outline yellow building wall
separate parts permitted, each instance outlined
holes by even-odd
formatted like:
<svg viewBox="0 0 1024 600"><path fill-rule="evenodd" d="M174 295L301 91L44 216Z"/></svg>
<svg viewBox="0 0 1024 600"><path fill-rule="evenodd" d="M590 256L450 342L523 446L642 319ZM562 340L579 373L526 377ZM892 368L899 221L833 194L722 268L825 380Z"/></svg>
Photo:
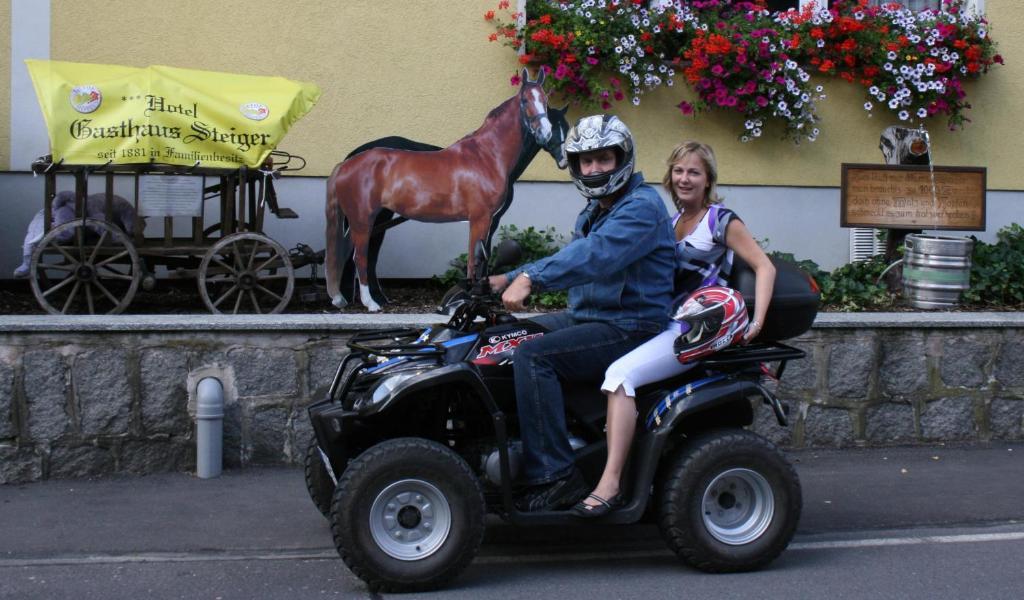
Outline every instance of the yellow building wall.
<svg viewBox="0 0 1024 600"><path fill-rule="evenodd" d="M284 77L315 82L324 90L319 105L287 135L280 148L303 156L310 162L303 175L324 175L353 148L378 136L397 135L446 146L478 127L488 111L515 92L507 80L517 67L514 51L486 39L494 28L481 17L498 0L411 0L390 3L377 0L262 2L187 0L160 4L121 0L53 0L51 4L52 59L143 66L153 64ZM674 105L693 94L681 81L675 86L644 96L639 108L623 102L613 109L632 127L638 141L639 165L652 182L662 178L664 157L679 140L695 138L712 143L719 155L722 182L729 184L838 186L841 162L882 162L877 142L882 129L897 122L885 111L868 118L861 89L837 79L821 80L829 96L820 106L822 136L815 142L798 145L767 138L743 145L735 136L743 121L736 115L716 111L693 118L682 116ZM1013 0L987 0L986 5L992 32L1007 63L966 87L973 121L964 131L946 132L944 119L929 122L936 164L987 166L989 189L1024 189L1024 170L1018 166L1024 150L1020 121L1024 106L1024 10ZM567 180L542 153L522 178L526 180ZM570 119L585 113L574 107Z"/></svg>
<svg viewBox="0 0 1024 600"><path fill-rule="evenodd" d="M9 2L0 3L0 81L11 82L11 45L10 41L11 21L11 7ZM0 95L0 168L9 168L10 158L9 154L10 146L10 109L11 93L8 83Z"/></svg>

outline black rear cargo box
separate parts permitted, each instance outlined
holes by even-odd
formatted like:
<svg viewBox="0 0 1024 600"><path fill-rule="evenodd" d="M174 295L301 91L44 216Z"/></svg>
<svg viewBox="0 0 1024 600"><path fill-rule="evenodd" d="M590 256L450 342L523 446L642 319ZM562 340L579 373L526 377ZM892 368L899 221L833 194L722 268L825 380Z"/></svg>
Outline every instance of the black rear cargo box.
<svg viewBox="0 0 1024 600"><path fill-rule="evenodd" d="M820 291L816 282L810 276L788 261L771 258L776 270L776 276L773 293L762 331L754 341L761 342L779 341L798 336L807 331L811 326L817 314L820 301ZM735 256L732 276L729 283L743 295L748 311L752 316L755 306L755 276L753 271L739 256Z"/></svg>

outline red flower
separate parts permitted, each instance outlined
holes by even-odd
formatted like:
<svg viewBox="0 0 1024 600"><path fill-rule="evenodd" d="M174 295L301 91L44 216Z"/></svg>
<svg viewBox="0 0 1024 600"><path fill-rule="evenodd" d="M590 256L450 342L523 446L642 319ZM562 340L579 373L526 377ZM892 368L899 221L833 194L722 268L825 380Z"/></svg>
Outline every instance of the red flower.
<svg viewBox="0 0 1024 600"><path fill-rule="evenodd" d="M819 71L824 73L829 71L834 68L834 63L830 60L826 60L821 63L818 69Z"/></svg>
<svg viewBox="0 0 1024 600"><path fill-rule="evenodd" d="M505 9L509 8L509 1L507 0L500 0L498 4L498 8L501 9Z"/></svg>
<svg viewBox="0 0 1024 600"><path fill-rule="evenodd" d="M485 13L484 18L489 21L493 19L495 15L494 10L490 10Z"/></svg>
<svg viewBox="0 0 1024 600"><path fill-rule="evenodd" d="M552 21L551 15L547 14L540 16L539 21L544 24L550 24Z"/></svg>
<svg viewBox="0 0 1024 600"><path fill-rule="evenodd" d="M489 41L496 41L498 38L497 34L495 33L493 33L488 36Z"/></svg>

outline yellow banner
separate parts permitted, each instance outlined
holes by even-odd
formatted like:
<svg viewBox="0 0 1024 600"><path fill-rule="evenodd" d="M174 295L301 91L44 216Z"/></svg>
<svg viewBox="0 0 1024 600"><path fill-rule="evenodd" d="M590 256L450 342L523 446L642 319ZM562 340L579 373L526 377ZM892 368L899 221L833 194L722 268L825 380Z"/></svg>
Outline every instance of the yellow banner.
<svg viewBox="0 0 1024 600"><path fill-rule="evenodd" d="M242 75L159 66L145 68L39 60L26 61L47 126L54 163L103 165L111 161L115 164L154 163L223 168L255 167L261 165L291 126L311 110L322 94L317 85L274 77Z"/></svg>

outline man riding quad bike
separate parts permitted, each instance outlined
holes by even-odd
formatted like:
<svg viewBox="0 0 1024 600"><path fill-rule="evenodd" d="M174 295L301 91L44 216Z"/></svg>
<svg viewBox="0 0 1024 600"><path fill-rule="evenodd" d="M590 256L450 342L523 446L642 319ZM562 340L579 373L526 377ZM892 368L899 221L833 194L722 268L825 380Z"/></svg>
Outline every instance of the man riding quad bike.
<svg viewBox="0 0 1024 600"><path fill-rule="evenodd" d="M514 525L563 525L587 523L568 511L522 512L516 505L522 452L511 366L518 344L546 333L538 324L511 316L491 293L486 278L487 260L481 257L479 270L466 286L446 294L443 308L452 314L448 323L420 329L381 330L353 335L326 398L308 408L315 433L305 458L306 485L315 504L329 520L337 550L350 569L373 589L392 592L434 589L447 583L471 563L483 539L485 514L493 514ZM687 564L709 573L754 570L771 562L788 546L798 524L802 503L798 475L780 450L768 440L746 429L753 421L755 403L767 403L781 427L786 425L786 409L761 382L781 376L787 361L805 356L802 351L778 342L809 330L817 311L818 291L814 281L788 263L776 262L776 283L765 328L752 344L727 348L704 358L684 375L637 389L639 424L622 482L626 505L594 521L619 525L656 521L669 547ZM597 481L606 459L605 400L596 383L565 386L566 423L577 466L591 485ZM753 273L737 263L734 288L753 299ZM512 264L503 245L497 249L497 263Z"/></svg>

